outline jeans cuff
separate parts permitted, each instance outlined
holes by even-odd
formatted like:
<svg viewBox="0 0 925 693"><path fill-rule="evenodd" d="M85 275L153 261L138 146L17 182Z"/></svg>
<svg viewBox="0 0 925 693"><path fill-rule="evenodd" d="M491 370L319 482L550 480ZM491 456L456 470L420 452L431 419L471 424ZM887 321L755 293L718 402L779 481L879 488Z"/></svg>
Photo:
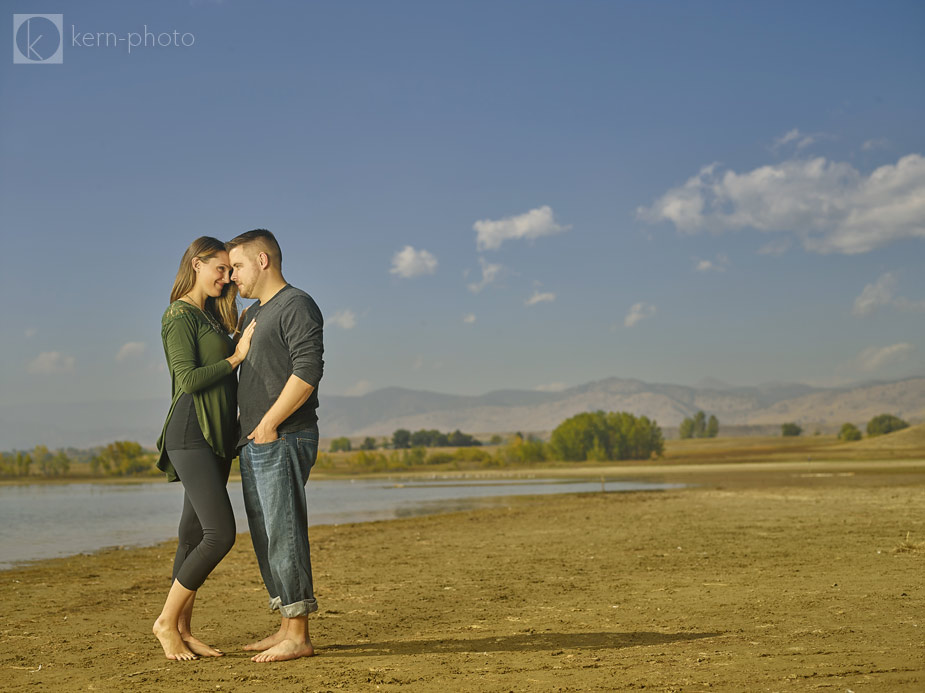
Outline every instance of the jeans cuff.
<svg viewBox="0 0 925 693"><path fill-rule="evenodd" d="M281 606L281 597L270 597L269 600L269 607L272 611L279 610Z"/></svg>
<svg viewBox="0 0 925 693"><path fill-rule="evenodd" d="M311 599L299 601L288 605L280 605L279 609L282 616L286 618L293 618L307 615L318 610L318 605L316 599L312 598Z"/></svg>

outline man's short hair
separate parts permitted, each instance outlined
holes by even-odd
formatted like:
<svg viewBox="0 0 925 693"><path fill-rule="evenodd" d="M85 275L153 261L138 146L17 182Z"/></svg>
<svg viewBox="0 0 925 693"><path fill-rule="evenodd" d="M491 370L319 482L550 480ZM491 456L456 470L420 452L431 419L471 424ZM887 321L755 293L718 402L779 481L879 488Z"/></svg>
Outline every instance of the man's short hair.
<svg viewBox="0 0 925 693"><path fill-rule="evenodd" d="M226 243L225 246L228 251L235 247L252 244L257 244L259 248L259 252L265 252L276 267L281 270L282 258L282 253L279 245L273 234L269 231L265 229L255 229L239 235Z"/></svg>

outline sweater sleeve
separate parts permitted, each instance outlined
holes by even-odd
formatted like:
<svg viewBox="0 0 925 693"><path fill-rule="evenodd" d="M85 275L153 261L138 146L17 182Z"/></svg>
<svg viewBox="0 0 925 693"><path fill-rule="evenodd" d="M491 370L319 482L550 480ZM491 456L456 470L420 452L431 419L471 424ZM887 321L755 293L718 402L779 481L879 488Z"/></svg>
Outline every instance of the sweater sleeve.
<svg viewBox="0 0 925 693"><path fill-rule="evenodd" d="M317 389L323 373L323 319L320 311L312 299L306 296L291 302L281 317L281 325L283 336L288 348L292 364L292 374Z"/></svg>
<svg viewBox="0 0 925 693"><path fill-rule="evenodd" d="M182 392L190 394L209 387L232 373L233 369L227 358L206 366L198 366L197 331L197 320L188 314L178 314L165 321L162 328L162 336L169 369L175 378L177 386Z"/></svg>

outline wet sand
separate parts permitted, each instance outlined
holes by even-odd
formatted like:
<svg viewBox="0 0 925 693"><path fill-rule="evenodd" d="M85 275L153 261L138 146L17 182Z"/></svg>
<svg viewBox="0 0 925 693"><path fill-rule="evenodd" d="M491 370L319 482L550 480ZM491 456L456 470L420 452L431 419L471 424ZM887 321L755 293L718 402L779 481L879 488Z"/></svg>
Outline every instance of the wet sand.
<svg viewBox="0 0 925 693"><path fill-rule="evenodd" d="M399 691L779 690L894 691L925 690L925 462L892 467L812 468L799 466L733 471L664 470L657 479L702 484L685 490L649 493L604 493L513 499L501 508L384 522L311 528L318 612L310 620L318 656L289 663L253 664L239 646L276 629L246 534L200 591L193 632L229 654L187 663L166 661L150 630L168 588L174 543L58 559L0 573L0 691ZM626 474L654 476L645 469Z"/></svg>

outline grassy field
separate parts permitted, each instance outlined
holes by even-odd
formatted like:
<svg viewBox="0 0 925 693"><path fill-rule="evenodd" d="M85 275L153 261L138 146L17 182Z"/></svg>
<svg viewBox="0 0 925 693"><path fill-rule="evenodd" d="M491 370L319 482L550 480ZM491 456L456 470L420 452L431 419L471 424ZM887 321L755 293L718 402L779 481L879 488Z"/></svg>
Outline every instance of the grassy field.
<svg viewBox="0 0 925 693"><path fill-rule="evenodd" d="M567 462L555 460L517 463L500 461L502 446L487 445L467 448L430 448L422 450L423 460L414 458L410 451L381 450L370 453L376 461L363 462L358 452L321 452L312 475L319 477L347 477L399 473L445 473L502 470L521 473L541 474L548 472L558 476L564 471L581 469L583 473L644 464L649 467L670 469L680 465L721 465L754 463L895 461L925 459L925 423L898 432L845 444L832 435L788 437L775 436L723 437L709 439L667 440L663 457L644 461L634 460L598 462ZM0 484L50 482L155 480L163 477L157 470L131 477L107 477L91 476L88 463L76 463L65 477L46 478L34 473L27 477L0 479ZM232 478L237 478L237 461L232 470Z"/></svg>
<svg viewBox="0 0 925 693"><path fill-rule="evenodd" d="M925 423L889 434L848 443L841 442L834 436L767 437L696 439L667 441L663 461L667 463L688 463L823 460L841 461L883 459L920 459L925 457Z"/></svg>

